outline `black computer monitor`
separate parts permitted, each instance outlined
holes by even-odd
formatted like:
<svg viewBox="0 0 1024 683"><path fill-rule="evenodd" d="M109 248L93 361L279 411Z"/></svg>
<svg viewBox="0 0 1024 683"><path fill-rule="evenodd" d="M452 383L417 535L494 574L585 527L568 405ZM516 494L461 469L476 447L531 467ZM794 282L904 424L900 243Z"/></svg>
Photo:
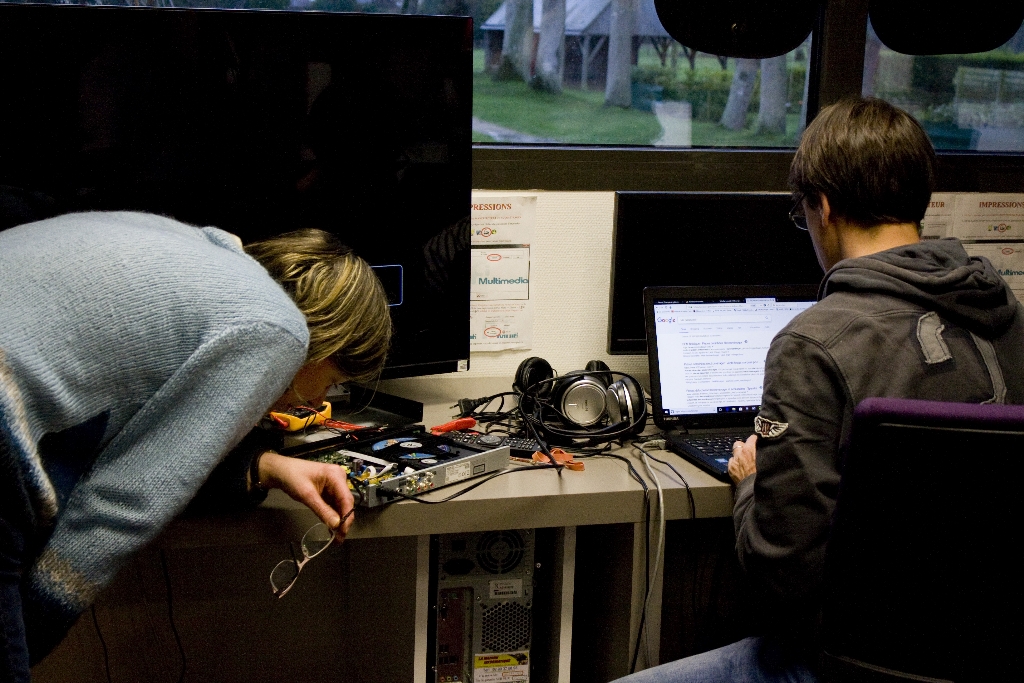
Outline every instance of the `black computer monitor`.
<svg viewBox="0 0 1024 683"><path fill-rule="evenodd" d="M807 233L796 228L788 217L793 202L790 193L740 192L619 192L616 197L608 350L610 354L642 354L647 352L643 300L643 288L656 285L693 286L740 284L817 284L823 275Z"/></svg>
<svg viewBox="0 0 1024 683"><path fill-rule="evenodd" d="M161 213L189 223L221 227L249 241L303 227L317 227L335 233L375 267L391 299L395 335L384 378L455 371L469 362L469 325L472 57L470 18L302 12L0 5L0 227L68 211L133 209Z"/></svg>

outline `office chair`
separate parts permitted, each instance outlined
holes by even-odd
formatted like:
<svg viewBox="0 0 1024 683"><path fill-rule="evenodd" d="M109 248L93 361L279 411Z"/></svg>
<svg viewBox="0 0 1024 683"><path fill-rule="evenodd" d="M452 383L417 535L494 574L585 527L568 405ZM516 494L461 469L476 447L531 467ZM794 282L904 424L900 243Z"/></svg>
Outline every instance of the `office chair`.
<svg viewBox="0 0 1024 683"><path fill-rule="evenodd" d="M1021 605L1023 578L1018 561L1021 543L1019 465L1024 456L1024 406L983 405L875 398L865 400L856 407L826 559L822 627L821 678L828 683L888 681L1015 681L1024 669Z"/></svg>

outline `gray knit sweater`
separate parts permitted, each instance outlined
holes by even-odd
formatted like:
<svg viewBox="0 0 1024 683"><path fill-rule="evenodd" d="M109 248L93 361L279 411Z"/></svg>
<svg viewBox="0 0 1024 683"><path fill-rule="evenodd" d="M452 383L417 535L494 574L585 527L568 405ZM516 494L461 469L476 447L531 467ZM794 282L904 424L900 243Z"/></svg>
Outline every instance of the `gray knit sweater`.
<svg viewBox="0 0 1024 683"><path fill-rule="evenodd" d="M25 611L35 610L58 629L70 623L111 579L128 556L152 539L188 502L221 458L250 430L273 401L284 392L305 358L309 335L301 312L259 264L243 253L232 236L215 228L195 228L155 215L121 212L72 214L0 232L0 456L4 513L23 526L30 537L46 539L29 574Z"/></svg>

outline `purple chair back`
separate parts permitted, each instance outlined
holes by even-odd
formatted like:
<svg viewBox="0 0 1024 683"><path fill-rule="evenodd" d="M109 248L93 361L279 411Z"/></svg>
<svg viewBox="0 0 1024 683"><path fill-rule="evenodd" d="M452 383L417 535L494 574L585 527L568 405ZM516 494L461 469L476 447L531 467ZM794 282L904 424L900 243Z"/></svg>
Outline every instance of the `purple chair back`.
<svg viewBox="0 0 1024 683"><path fill-rule="evenodd" d="M1021 548L1018 466L1024 456L1024 406L982 405L873 397L856 406L849 448L844 452L843 472L826 561L822 627L823 651L822 663L824 680L918 680L906 676L923 676L927 680L1010 680L1024 668L1024 650L1019 644L1022 633L1022 591L1017 554Z"/></svg>

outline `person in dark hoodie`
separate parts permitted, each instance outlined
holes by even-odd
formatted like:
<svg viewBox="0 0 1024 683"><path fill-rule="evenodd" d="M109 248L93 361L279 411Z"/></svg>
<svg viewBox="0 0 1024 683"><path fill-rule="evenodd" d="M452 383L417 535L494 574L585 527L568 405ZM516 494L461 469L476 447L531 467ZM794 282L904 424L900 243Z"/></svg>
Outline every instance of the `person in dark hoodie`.
<svg viewBox="0 0 1024 683"><path fill-rule="evenodd" d="M738 554L751 589L753 613L762 635L624 678L632 683L679 681L814 681L815 633L828 533L841 475L840 449L849 437L854 407L867 397L895 397L978 403L1024 404L1024 310L988 260L969 256L956 238L920 241L920 225L932 193L936 156L927 135L912 117L882 100L853 98L823 109L806 130L791 166L790 183L798 200L791 216L798 227L808 230L824 275L817 304L798 316L774 338L767 357L762 401L752 437L734 444L728 470L736 485L734 515Z"/></svg>

